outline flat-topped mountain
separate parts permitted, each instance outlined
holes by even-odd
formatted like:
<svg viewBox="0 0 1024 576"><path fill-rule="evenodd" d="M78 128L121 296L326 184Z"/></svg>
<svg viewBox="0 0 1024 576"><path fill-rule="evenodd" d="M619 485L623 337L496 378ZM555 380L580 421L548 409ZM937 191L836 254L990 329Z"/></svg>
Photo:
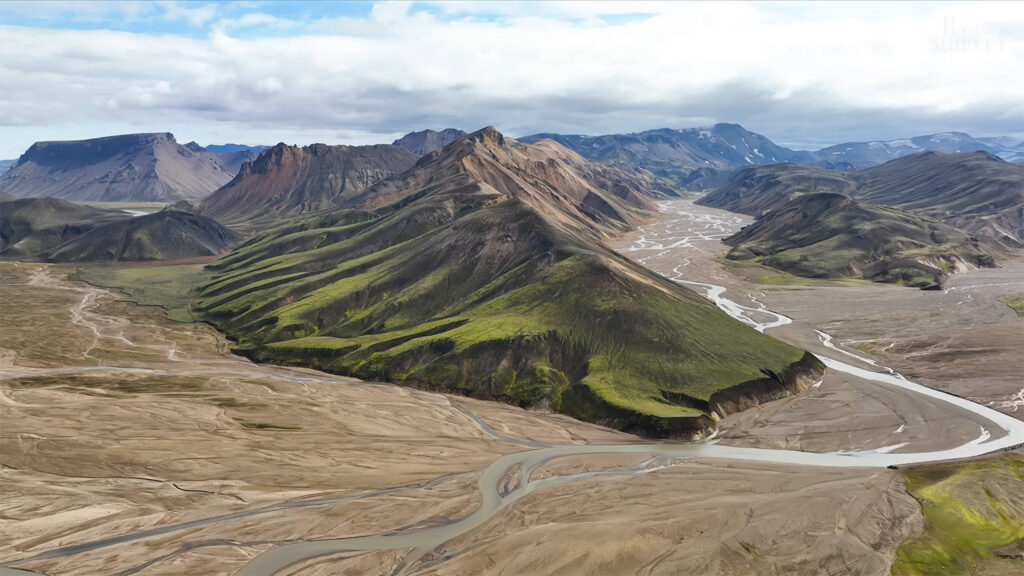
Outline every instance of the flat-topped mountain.
<svg viewBox="0 0 1024 576"><path fill-rule="evenodd" d="M458 129L448 128L439 132L430 129L417 132L411 132L399 139L395 140L392 144L403 148L417 155L423 155L448 145L466 135L464 131Z"/></svg>
<svg viewBox="0 0 1024 576"><path fill-rule="evenodd" d="M801 276L816 278L838 278L851 277L923 287L939 286L951 271L992 265L994 261L969 234L922 215L902 210L860 202L842 194L827 192L811 192L794 198L723 241L734 248L726 255L730 260L750 260Z"/></svg>
<svg viewBox="0 0 1024 576"><path fill-rule="evenodd" d="M966 231L989 237L1008 246L1024 245L1024 167L984 152L946 154L938 152L923 152L896 159L881 165L853 172L841 173L801 166L779 165L740 170L726 183L700 200L698 204L726 209L758 216L766 211L777 210L792 198L808 192L836 192L875 204L893 206L925 215Z"/></svg>
<svg viewBox="0 0 1024 576"><path fill-rule="evenodd" d="M213 265L218 275L199 288L201 314L227 331L243 353L262 360L311 366L335 372L553 409L592 421L657 436L692 436L713 428L712 417L740 409L756 398L776 396L812 384L822 368L812 356L759 333L724 314L710 302L613 252L600 239L650 217L649 190L630 187L644 175L590 162L553 141L523 144L487 127L423 157L408 172L377 184L345 203L353 207L290 223L256 236Z"/></svg>
<svg viewBox="0 0 1024 576"><path fill-rule="evenodd" d="M202 202L200 213L225 222L261 221L271 222L284 218L334 209L378 182L405 171L415 164L420 157L397 146L384 145L364 146L333 146L322 144L299 147L280 143L273 147L265 150L255 159L242 165L237 175Z"/></svg>
<svg viewBox="0 0 1024 576"><path fill-rule="evenodd" d="M78 141L37 142L30 147L6 173L0 175L0 190L21 197L48 196L77 201L131 202L172 202L184 199L200 199L229 181L233 175L230 161L195 144L179 145L170 133L149 133L114 136Z"/></svg>

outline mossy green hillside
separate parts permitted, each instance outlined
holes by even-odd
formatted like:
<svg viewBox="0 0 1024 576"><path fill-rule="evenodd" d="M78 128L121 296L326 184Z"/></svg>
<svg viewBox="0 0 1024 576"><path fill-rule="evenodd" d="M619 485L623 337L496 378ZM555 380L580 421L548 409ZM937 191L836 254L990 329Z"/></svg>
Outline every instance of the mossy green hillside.
<svg viewBox="0 0 1024 576"><path fill-rule="evenodd" d="M433 194L380 210L376 219L361 222L331 243L309 243L309 238L336 231L336 227L270 233L273 238L255 238L218 263L216 275L200 287L202 312L225 329L246 353L259 360L312 366L340 373L498 399L526 406L543 405L563 410L562 396L572 386L585 386L610 405L657 418L692 417L710 413L708 401L718 390L764 377L766 371L782 373L804 353L744 326L695 294L641 268L588 239L548 221L542 214L514 199L500 199L481 187L466 197L465 186L461 195Z"/></svg>
<svg viewBox="0 0 1024 576"><path fill-rule="evenodd" d="M978 574L1019 573L1024 570L1021 554L1024 549L1024 458L1015 455L994 460L956 464L937 465L905 472L907 491L920 501L925 519L925 534L904 543L898 550L892 573L898 576L948 576Z"/></svg>
<svg viewBox="0 0 1024 576"><path fill-rule="evenodd" d="M862 278L874 281L920 287L939 285L953 269L963 266L992 266L995 262L970 235L926 217L893 208L862 203L839 194L820 193L799 196L724 241L733 248L726 257L731 260L751 261L795 275L812 278Z"/></svg>

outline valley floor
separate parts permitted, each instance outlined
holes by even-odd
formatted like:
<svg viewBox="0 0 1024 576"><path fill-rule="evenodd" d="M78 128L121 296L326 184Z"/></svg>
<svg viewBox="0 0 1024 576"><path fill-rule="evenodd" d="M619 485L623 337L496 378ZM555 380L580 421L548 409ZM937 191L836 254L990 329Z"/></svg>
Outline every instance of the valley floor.
<svg viewBox="0 0 1024 576"><path fill-rule="evenodd" d="M562 454L531 460L528 452L549 445L649 445L644 440L554 414L321 374L310 370L253 364L228 353L228 343L206 325L171 323L160 309L123 302L118 294L68 279L69 267L0 263L0 426L0 564L47 574L265 573L253 559L270 548L307 541L363 536L397 543L395 549L337 552L287 562L279 574L777 574L888 574L898 545L923 527L919 503L904 490L902 472L882 468L818 467L674 456L670 453ZM813 330L827 331L848 352L873 357L913 377L1017 416L1021 341L1020 320L995 296L1024 292L1024 282L1009 269L1011 285L1000 286L999 270L963 275L943 295L885 286L767 288L738 279L714 261L724 212L673 222L672 212L693 209L687 203L665 206L666 218L615 246L668 276L686 261L688 278L713 282L793 317L795 323L768 331L816 352L829 351ZM795 448L816 451L851 450L925 451L959 445L978 436L976 416L882 385L829 371L821 387L726 418L715 441L736 446ZM944 370L933 368L945 355L952 355Z"/></svg>

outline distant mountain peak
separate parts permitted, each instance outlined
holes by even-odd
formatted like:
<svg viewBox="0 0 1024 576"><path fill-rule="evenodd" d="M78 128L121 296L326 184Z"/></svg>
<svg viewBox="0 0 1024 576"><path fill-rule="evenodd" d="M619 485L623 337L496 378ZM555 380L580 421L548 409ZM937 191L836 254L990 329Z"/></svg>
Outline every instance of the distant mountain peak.
<svg viewBox="0 0 1024 576"><path fill-rule="evenodd" d="M401 138L394 141L393 145L398 146L421 156L448 145L467 135L464 131L452 128L447 128L440 131L431 130L429 129L416 132L410 132Z"/></svg>

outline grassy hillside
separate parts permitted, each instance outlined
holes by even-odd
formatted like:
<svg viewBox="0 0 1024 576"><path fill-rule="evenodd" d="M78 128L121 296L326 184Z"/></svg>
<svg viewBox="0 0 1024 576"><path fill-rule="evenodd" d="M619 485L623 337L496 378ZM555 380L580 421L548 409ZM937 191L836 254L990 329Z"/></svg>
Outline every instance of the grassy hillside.
<svg viewBox="0 0 1024 576"><path fill-rule="evenodd" d="M657 436L688 435L711 426L710 414L732 412L753 398L773 396L812 381L822 367L799 350L761 334L732 319L700 297L628 261L602 245L600 239L649 215L641 191L620 187L628 178L606 174L553 142L529 147L486 129L430 155L400 179L380 185L361 198L361 207L274 229L247 242L215 265L216 276L199 287L200 311L236 339L241 350L260 360L307 365L341 373L555 409L587 419ZM746 398L727 390L746 383Z"/></svg>
<svg viewBox="0 0 1024 576"><path fill-rule="evenodd" d="M992 265L993 261L968 234L925 217L897 209L858 202L840 194L820 193L800 196L761 218L723 242L733 247L727 255L729 260L749 260L797 275L814 278L841 278L854 277L921 287L939 285L948 274L959 267Z"/></svg>
<svg viewBox="0 0 1024 576"><path fill-rule="evenodd" d="M892 573L898 576L937 576L1019 574L1024 570L1024 457L1011 456L1002 459L958 464L946 464L911 470L905 473L908 492L920 501L925 519L925 533L903 544L898 550Z"/></svg>
<svg viewBox="0 0 1024 576"><path fill-rule="evenodd" d="M211 274L202 264L172 264L152 263L127 265L116 263L114 264L90 264L79 266L75 273L75 279L81 280L92 285L116 289L124 293L130 301L146 306L156 306L165 309L168 319L179 322L193 322L199 320L191 311L195 301L194 289L197 285L210 278Z"/></svg>

